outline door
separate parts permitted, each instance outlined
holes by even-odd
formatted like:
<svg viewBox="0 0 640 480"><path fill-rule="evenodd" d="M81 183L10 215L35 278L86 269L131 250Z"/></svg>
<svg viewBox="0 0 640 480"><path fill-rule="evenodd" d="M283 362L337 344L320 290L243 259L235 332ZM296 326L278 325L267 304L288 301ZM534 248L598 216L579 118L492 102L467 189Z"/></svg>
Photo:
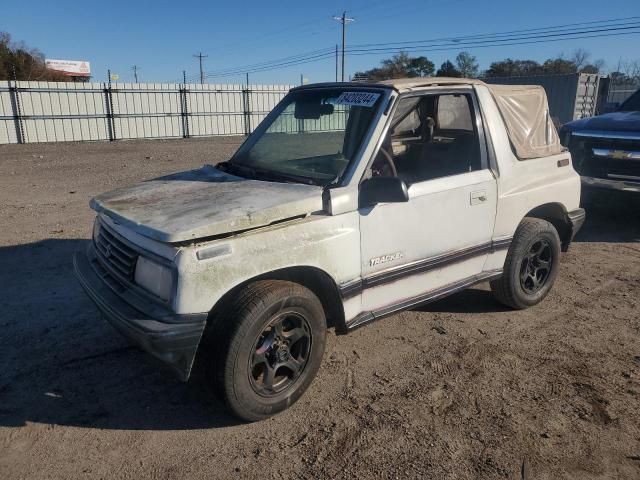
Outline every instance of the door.
<svg viewBox="0 0 640 480"><path fill-rule="evenodd" d="M497 188L494 175L488 166L484 137L473 90L463 89L400 98L389 131L367 175L396 175L408 184L409 202L380 204L360 209L363 295L362 310L374 312L451 286L479 275L490 250L496 212Z"/></svg>

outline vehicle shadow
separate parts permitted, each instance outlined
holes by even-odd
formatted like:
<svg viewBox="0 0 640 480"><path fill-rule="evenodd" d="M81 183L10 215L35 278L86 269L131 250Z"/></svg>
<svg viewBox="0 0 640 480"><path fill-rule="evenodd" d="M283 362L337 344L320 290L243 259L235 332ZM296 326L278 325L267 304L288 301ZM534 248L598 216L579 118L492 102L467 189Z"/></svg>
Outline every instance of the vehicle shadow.
<svg viewBox="0 0 640 480"><path fill-rule="evenodd" d="M86 245L86 240L66 240L50 239L41 242L0 248L0 283L3 287L0 301L0 425L17 427L29 422L108 429L174 430L225 427L239 423L223 407L201 388L180 382L158 367L151 357L131 346L109 326L82 290L73 274L72 254Z"/></svg>
<svg viewBox="0 0 640 480"><path fill-rule="evenodd" d="M471 288L452 295L448 297L413 308L412 311L421 312L463 313L469 313L473 314L510 311L510 309L497 301L489 289L485 289L479 288Z"/></svg>
<svg viewBox="0 0 640 480"><path fill-rule="evenodd" d="M640 242L640 195L623 192L616 192L592 190L583 191L582 206L586 212L586 221L574 240L576 242L598 242L623 243Z"/></svg>

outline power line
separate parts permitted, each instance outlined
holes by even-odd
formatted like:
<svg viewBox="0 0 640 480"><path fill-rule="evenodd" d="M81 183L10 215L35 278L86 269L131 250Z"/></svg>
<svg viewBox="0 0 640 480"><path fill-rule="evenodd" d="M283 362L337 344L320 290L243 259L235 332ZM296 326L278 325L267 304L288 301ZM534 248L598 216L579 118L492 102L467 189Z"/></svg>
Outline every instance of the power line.
<svg viewBox="0 0 640 480"><path fill-rule="evenodd" d="M203 58L207 58L209 56L207 55L203 55L201 51L198 55L193 55L194 57L199 59L200 82L202 84L204 83L203 66L203 61L202 63Z"/></svg>
<svg viewBox="0 0 640 480"><path fill-rule="evenodd" d="M247 71L246 69L238 68L236 71L219 74L211 74L206 76L206 78L210 78L234 76L246 73L254 73L300 65L319 61L331 58L334 56L334 52L330 50L330 52L310 58L286 63L284 64L277 64L265 66Z"/></svg>
<svg viewBox="0 0 640 480"><path fill-rule="evenodd" d="M359 48L367 45L354 45L349 51L351 52L364 51L379 51L384 54L384 50L394 49L392 50L419 48L423 46L441 46L451 44L460 46L465 44L464 40L472 41L475 43L508 41L529 38L544 38L567 35L574 35L588 33L596 33L604 31L625 30L636 28L640 25L638 21L606 25L582 29L570 28L558 28L554 31L550 31L548 27L546 32L538 31L534 34L528 35L531 32L537 31L535 29L489 34L481 34L468 36L456 37L438 38L426 40L420 40L405 42L399 42L368 44L372 46L379 46L379 48ZM435 44L435 42L447 42L443 44Z"/></svg>
<svg viewBox="0 0 640 480"><path fill-rule="evenodd" d="M223 69L205 72L204 73L205 78L213 77L223 75L230 73L245 73L246 71L255 69L266 66L300 60L305 60L309 58L314 58L318 55L333 53L333 49L329 48L325 48L323 49L315 50L290 56L280 58L247 65L236 67L231 67ZM193 79L197 78L197 75L188 78Z"/></svg>
<svg viewBox="0 0 640 480"><path fill-rule="evenodd" d="M254 66L244 66L232 68L225 70L207 73L204 77L208 78L213 77L228 76L249 71L250 73L263 70L264 69L273 69L273 67L280 67L291 66L305 63L330 57L334 55L333 49L326 49L321 52L311 55L297 58L292 60L267 62Z"/></svg>
<svg viewBox="0 0 640 480"><path fill-rule="evenodd" d="M342 66L341 79L343 83L345 80L345 53L346 31L346 25L351 22L356 20L353 18L346 17L346 11L344 11L341 17L334 17L332 18L342 24Z"/></svg>
<svg viewBox="0 0 640 480"><path fill-rule="evenodd" d="M640 18L637 16L624 19L611 19L518 30L413 41L354 45L350 49L345 48L345 55L371 55L404 51L445 51L466 48L482 48L556 42L561 41L629 35L640 33L640 22L632 20ZM204 77L208 78L234 76L239 74L261 72L321 61L335 56L337 61L337 45L336 48L321 49L249 65L218 70L204 73ZM364 48L370 46L379 48Z"/></svg>
<svg viewBox="0 0 640 480"><path fill-rule="evenodd" d="M571 32L553 33L542 35L513 35L509 38L497 38L485 40L471 40L467 42L430 43L424 40L422 45L414 45L392 46L377 48L355 48L348 51L349 55L364 55L390 53L402 51L407 52L412 51L434 51L467 48L472 48L505 46L532 43L543 43L556 41L589 38L595 38L602 34L601 36L612 36L610 35L603 35L612 32L617 32L617 34L633 33L640 28L640 23L635 24L622 27L576 30ZM521 42L527 40L534 40L531 42ZM631 32L624 32L629 30L635 30Z"/></svg>
<svg viewBox="0 0 640 480"><path fill-rule="evenodd" d="M477 34L462 36L440 37L427 40L419 40L395 42L355 44L351 47L369 47L389 45L403 45L428 42L449 40L454 41L469 39L486 37L503 36L515 34L521 34L533 32L542 32L548 30L555 30L564 29L567 27L577 27L587 25L615 23L617 25L623 25L632 23L636 23L640 16L627 17L576 23L564 24L552 26L527 29L522 29L500 32ZM606 25L597 25L601 27Z"/></svg>

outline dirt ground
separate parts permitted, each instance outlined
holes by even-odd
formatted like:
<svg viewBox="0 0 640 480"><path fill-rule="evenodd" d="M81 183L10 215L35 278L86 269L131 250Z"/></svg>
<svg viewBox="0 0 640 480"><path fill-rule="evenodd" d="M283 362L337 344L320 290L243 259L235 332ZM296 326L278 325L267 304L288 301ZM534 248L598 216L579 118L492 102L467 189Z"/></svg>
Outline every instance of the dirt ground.
<svg viewBox="0 0 640 480"><path fill-rule="evenodd" d="M9 146L0 146L0 479L144 478L280 478L587 479L640 478L640 209L629 197L599 198L589 211L587 223L563 261L559 278L550 296L538 307L514 313L498 304L483 285L438 302L373 323L344 337L330 332L322 369L311 388L293 408L267 421L241 425L196 387L178 382L158 368L148 356L131 347L100 316L72 275L71 255L89 239L93 215L87 205L91 196L121 185L226 158L236 148L239 139L218 139Z"/></svg>

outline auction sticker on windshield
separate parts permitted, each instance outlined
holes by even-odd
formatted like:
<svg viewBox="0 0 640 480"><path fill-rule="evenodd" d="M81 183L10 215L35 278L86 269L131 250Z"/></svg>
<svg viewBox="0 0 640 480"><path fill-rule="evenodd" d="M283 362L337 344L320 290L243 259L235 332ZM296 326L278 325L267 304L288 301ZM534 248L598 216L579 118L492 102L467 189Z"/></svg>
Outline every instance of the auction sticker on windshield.
<svg viewBox="0 0 640 480"><path fill-rule="evenodd" d="M379 93L363 92L343 92L337 99L335 103L339 105L348 105L353 106L372 107L380 95Z"/></svg>

